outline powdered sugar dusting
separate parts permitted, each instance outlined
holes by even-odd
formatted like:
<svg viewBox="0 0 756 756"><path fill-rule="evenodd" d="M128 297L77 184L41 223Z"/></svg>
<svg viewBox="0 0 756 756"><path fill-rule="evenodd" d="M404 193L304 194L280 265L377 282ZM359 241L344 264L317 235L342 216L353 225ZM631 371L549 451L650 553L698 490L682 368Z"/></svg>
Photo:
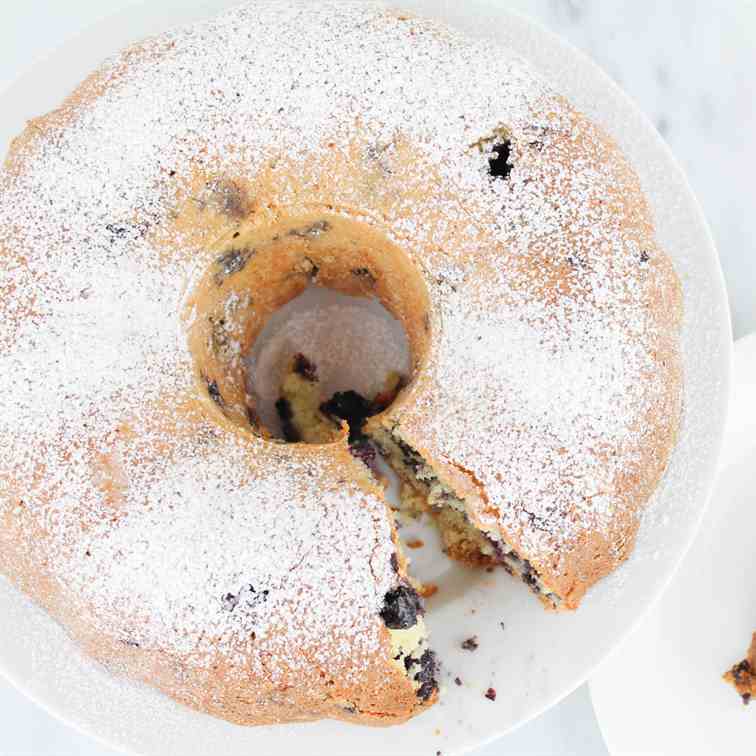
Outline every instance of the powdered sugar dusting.
<svg viewBox="0 0 756 756"><path fill-rule="evenodd" d="M438 400L437 432L446 456L477 472L489 496L511 505L502 508L501 519L508 527L525 533L524 541L531 554L547 554L556 539L565 544L587 529L607 533L617 510L614 478L633 462L626 453L618 460L610 453L631 438L631 427L647 394L660 391L644 377L653 374L653 362L641 345L633 347L611 322L590 329L590 341L558 339L542 328L516 320L504 327L481 313L480 320L447 318L444 345L446 359L476 367L466 372L466 380L444 385ZM464 443L459 426L451 421L451 412L477 415L477 434L496 440L494 446L484 445L475 454L458 454ZM498 387L497 393L488 394L486 415L476 412L479 398L491 384ZM518 432L501 434L502 415ZM475 356L471 358L469 341L462 340L462 334L475 333L472 346Z"/></svg>
<svg viewBox="0 0 756 756"><path fill-rule="evenodd" d="M160 479L144 485L144 502L114 527L109 521L86 533L89 556L63 565L60 576L94 607L101 605L103 590L109 598L106 624L115 621L130 642L145 648L158 648L170 637L176 651L185 652L219 647L235 650L240 663L272 653L296 668L315 659L326 665L322 647L312 643L338 616L346 620L335 628L347 646L355 641L364 647L354 652L374 651L379 645L378 626L372 621L394 579L388 570L381 569L393 553L389 526L379 501L358 502L366 497L354 486L329 491L330 481L315 465L291 465L229 490L226 470L230 464L241 466L246 450L241 443L235 450L226 448L223 459L198 453L169 466ZM297 502L286 508L285 533L281 526L282 501ZM294 641L302 644L293 655L289 647ZM348 541L334 534L348 532ZM280 623L286 622L286 632L280 633ZM98 577L107 572L106 583Z"/></svg>
<svg viewBox="0 0 756 756"><path fill-rule="evenodd" d="M418 398L418 412L433 408L426 435L444 455L475 472L506 518L519 518L529 547L537 552L572 543L582 528L606 528L619 504L610 486L627 457L611 466L592 447L597 440L621 448L655 391L647 356L654 329L644 314L647 268L634 239L623 237L618 212L593 201L615 178L601 161L558 159L562 143L582 138L555 96L517 59L486 43L467 41L426 21L407 21L370 3L258 2L152 41L107 63L100 73L101 97L69 106L47 129L29 136L0 178L0 291L0 414L2 514L10 513L24 547L49 561L51 574L86 605L97 625L151 647L185 650L207 643L230 653L256 627L267 650L295 669L304 649L348 655L360 643L364 655L377 648L376 612L391 581L389 530L381 501L328 476L324 459L301 460L290 450L223 430L207 418L184 418L173 408L196 393L186 341L178 316L201 254L179 235L170 241L184 253L163 268L150 240L152 230L166 226L183 167L201 159L223 170L252 176L281 155L304 174L317 160L327 139L346 146L358 129L372 144L391 145L399 132L439 178L422 197L397 192L387 222L395 241L409 249L438 248L422 265L435 303L435 393ZM503 123L512 134L515 168L508 183L495 183L486 175L486 157L469 146ZM571 291L549 304L526 271L538 269L537 249L545 269L557 257L570 267ZM335 206L355 206L356 189L345 185ZM566 502L582 501L577 520L565 520ZM295 189L284 185L279 200L285 205ZM328 634L340 642L317 645ZM369 219L376 209L357 206Z"/></svg>

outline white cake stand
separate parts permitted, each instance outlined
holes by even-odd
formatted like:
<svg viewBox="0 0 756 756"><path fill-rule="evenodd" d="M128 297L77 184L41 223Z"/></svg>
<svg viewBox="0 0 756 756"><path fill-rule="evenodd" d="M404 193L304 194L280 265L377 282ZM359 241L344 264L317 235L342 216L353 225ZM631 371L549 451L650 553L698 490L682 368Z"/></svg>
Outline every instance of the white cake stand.
<svg viewBox="0 0 756 756"><path fill-rule="evenodd" d="M257 728L240 728L185 709L152 690L115 678L83 657L64 631L5 582L0 582L0 671L43 707L70 724L123 751L159 756L281 754L344 756L456 754L480 746L543 712L579 686L659 597L696 533L715 475L728 397L731 341L727 301L717 256L704 218L677 163L645 117L590 60L548 32L492 2L473 0L462 3L398 0L404 7L446 20L471 34L493 38L524 56L580 108L612 132L637 169L656 215L659 239L671 255L683 282L685 301L684 345L685 415L680 439L668 472L642 525L636 551L624 567L592 591L577 614L547 615L525 588L504 574L480 575L451 567L437 550L425 548L415 562L420 574L441 584L443 589L430 601L429 626L447 674L439 705L405 725L389 731L359 728L336 722ZM29 117L49 110L106 55L134 40L209 14L230 3L189 0L165 0L131 8L100 23L62 47L0 95L0 150ZM460 650L461 639L476 633L481 643L475 654ZM498 690L495 703L483 696L488 686ZM463 687L449 682L455 674L463 678Z"/></svg>

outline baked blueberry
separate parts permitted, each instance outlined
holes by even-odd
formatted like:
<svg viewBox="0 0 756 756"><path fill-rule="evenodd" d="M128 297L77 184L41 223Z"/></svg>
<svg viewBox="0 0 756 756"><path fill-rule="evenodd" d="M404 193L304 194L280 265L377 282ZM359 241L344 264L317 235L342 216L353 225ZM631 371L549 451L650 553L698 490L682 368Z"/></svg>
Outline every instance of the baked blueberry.
<svg viewBox="0 0 756 756"><path fill-rule="evenodd" d="M372 403L355 391L336 392L331 399L321 404L320 409L324 414L341 419L346 421L349 427L349 442L353 443L362 439L362 428L366 419L373 413Z"/></svg>
<svg viewBox="0 0 756 756"><path fill-rule="evenodd" d="M226 278L242 270L246 265L253 253L253 250L245 249L231 249L216 258L216 264L219 268L214 277L216 285L220 286Z"/></svg>
<svg viewBox="0 0 756 756"><path fill-rule="evenodd" d="M281 424L281 428L285 441L292 443L300 441L300 435L293 422L293 414L290 402L286 399L282 397L276 401L275 406Z"/></svg>
<svg viewBox="0 0 756 756"><path fill-rule="evenodd" d="M438 670L438 664L435 652L427 649L421 656L419 661L420 669L416 674L414 679L421 684L416 693L416 695L424 701L428 700L438 686L436 679L436 675Z"/></svg>
<svg viewBox="0 0 756 756"><path fill-rule="evenodd" d="M216 381L212 380L206 379L207 390L210 397L218 406L223 407L225 403Z"/></svg>
<svg viewBox="0 0 756 756"><path fill-rule="evenodd" d="M509 162L510 154L510 143L507 139L503 141L495 143L492 147L492 153L488 160L490 175L496 178L506 179L509 175L512 167Z"/></svg>
<svg viewBox="0 0 756 756"><path fill-rule="evenodd" d="M424 608L419 594L411 587L407 585L401 585L385 594L384 605L380 613L384 622L389 629L406 629L416 624L418 616L424 614Z"/></svg>
<svg viewBox="0 0 756 756"><path fill-rule="evenodd" d="M300 353L295 355L293 362L293 371L307 380L311 382L317 381L317 371L315 365L311 362L302 354Z"/></svg>

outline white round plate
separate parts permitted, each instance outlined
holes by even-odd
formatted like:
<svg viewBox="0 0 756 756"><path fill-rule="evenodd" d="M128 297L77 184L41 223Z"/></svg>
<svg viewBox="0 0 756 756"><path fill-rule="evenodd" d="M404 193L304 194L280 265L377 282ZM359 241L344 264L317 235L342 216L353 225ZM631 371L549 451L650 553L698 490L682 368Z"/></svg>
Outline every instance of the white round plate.
<svg viewBox="0 0 756 756"><path fill-rule="evenodd" d="M423 576L438 574L444 585L430 602L429 625L447 674L440 703L427 713L392 731L368 729L332 722L245 729L195 713L148 689L116 678L84 659L62 630L6 583L0 580L0 670L29 695L59 717L115 747L141 754L296 754L343 756L379 754L458 754L481 745L546 710L582 683L661 593L695 534L715 475L728 395L731 341L727 302L717 257L706 223L677 163L646 118L592 62L556 37L492 1L472 0L462 3L397 0L403 7L445 20L471 34L494 38L526 58L578 106L612 132L638 171L657 218L659 240L672 256L684 286L685 415L681 436L668 472L644 520L634 556L623 568L592 591L578 613L559 615L545 613L524 587L503 573L477 575L450 567L430 546L418 552L417 563ZM106 20L63 47L0 95L0 151L28 117L50 110L102 58L128 42L205 15L228 3L165 0L139 6ZM473 654L459 648L462 638L476 633L481 645ZM483 696L488 686L498 691L495 703ZM461 687L450 681L457 674L464 680Z"/></svg>
<svg viewBox="0 0 756 756"><path fill-rule="evenodd" d="M736 344L735 381L720 474L711 505L706 514L697 538L660 604L643 621L639 627L599 668L589 687L600 726L612 756L650 755L666 756L753 753L756 748L756 706L744 706L734 689L720 680L723 672L744 657L756 627L756 464L756 333Z"/></svg>

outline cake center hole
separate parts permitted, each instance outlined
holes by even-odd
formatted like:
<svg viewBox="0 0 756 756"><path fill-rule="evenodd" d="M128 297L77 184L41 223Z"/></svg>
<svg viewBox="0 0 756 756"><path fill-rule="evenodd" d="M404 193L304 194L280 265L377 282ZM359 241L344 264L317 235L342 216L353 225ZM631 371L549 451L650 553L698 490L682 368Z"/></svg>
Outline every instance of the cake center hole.
<svg viewBox="0 0 756 756"><path fill-rule="evenodd" d="M291 442L326 443L337 439L342 419L349 425L351 442L358 438L361 424L365 417L379 412L389 406L412 372L410 344L404 328L377 299L347 295L322 286L311 285L271 315L246 358L248 392L252 396L261 422L274 436Z"/></svg>

